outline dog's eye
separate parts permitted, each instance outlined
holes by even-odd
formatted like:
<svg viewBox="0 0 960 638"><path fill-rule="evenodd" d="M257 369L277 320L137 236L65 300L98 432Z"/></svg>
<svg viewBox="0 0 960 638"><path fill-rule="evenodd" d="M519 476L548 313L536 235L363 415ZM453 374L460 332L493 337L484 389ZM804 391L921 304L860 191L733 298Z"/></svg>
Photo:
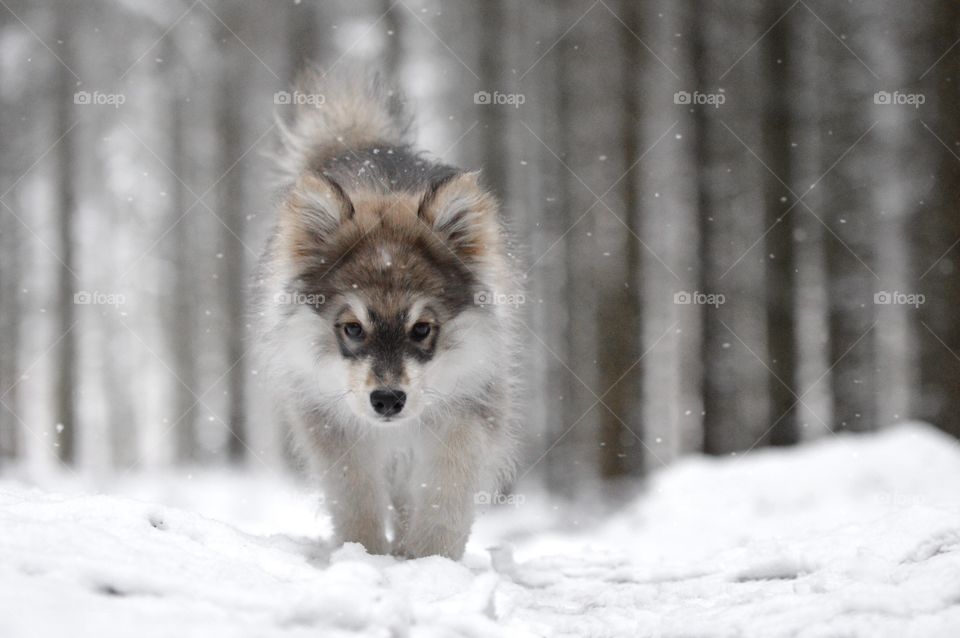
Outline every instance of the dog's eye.
<svg viewBox="0 0 960 638"><path fill-rule="evenodd" d="M343 325L343 331L346 336L353 339L360 339L363 335L363 329L360 323L354 322L350 322Z"/></svg>
<svg viewBox="0 0 960 638"><path fill-rule="evenodd" d="M415 341L421 341L431 334L431 324L424 322L417 322L412 328L410 334L411 338Z"/></svg>

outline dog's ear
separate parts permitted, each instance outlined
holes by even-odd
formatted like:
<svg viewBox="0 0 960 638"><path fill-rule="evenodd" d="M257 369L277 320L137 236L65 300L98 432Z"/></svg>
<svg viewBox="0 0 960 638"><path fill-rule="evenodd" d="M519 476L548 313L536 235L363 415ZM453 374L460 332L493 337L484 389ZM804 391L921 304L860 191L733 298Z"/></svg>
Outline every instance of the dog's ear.
<svg viewBox="0 0 960 638"><path fill-rule="evenodd" d="M499 241L498 209L496 199L479 184L479 171L451 173L436 180L426 189L419 207L418 216L425 223L458 254L465 257L479 257L491 250L497 249Z"/></svg>
<svg viewBox="0 0 960 638"><path fill-rule="evenodd" d="M342 223L351 220L354 216L354 208L350 199L339 184L333 180L319 173L305 173L299 177L285 198L280 208L279 234L288 255L296 261L308 259L326 244Z"/></svg>

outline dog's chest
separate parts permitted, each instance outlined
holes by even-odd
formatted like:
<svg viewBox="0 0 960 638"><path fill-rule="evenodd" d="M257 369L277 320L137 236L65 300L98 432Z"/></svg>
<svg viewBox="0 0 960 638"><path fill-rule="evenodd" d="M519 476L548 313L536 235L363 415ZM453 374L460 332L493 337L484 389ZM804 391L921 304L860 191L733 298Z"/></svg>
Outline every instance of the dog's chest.
<svg viewBox="0 0 960 638"><path fill-rule="evenodd" d="M381 465L384 469L384 477L388 485L399 486L408 484L412 477L417 461L422 455L415 440L406 433L397 432L384 436L380 443L379 455L381 460Z"/></svg>

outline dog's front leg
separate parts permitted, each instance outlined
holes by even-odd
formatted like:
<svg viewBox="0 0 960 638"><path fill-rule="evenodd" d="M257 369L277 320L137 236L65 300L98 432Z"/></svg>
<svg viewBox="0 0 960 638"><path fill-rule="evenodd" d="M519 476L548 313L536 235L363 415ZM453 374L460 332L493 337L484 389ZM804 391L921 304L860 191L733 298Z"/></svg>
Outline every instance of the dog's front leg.
<svg viewBox="0 0 960 638"><path fill-rule="evenodd" d="M482 427L474 423L465 423L441 432L424 429L423 457L417 461L412 482L414 509L406 532L396 545L395 553L413 558L431 555L440 555L456 560L462 557L474 517L474 501L480 478L483 440Z"/></svg>
<svg viewBox="0 0 960 638"><path fill-rule="evenodd" d="M385 518L388 505L385 482L372 458L372 443L363 439L353 440L345 438L332 445L326 445L324 451L327 462L322 477L325 490L325 501L332 518L336 537L339 542L354 542L362 544L368 552L378 554L388 553L389 549L385 531Z"/></svg>

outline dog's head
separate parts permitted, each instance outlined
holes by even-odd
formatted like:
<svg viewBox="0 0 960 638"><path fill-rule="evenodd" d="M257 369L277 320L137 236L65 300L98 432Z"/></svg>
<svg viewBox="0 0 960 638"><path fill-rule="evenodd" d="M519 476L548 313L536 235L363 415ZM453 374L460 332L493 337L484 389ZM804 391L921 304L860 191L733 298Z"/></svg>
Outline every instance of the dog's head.
<svg viewBox="0 0 960 638"><path fill-rule="evenodd" d="M476 391L500 365L499 322L491 308L477 301L490 286L497 260L504 253L495 200L478 184L476 173L449 173L416 192L380 193L366 189L348 193L334 180L316 173L302 175L282 204L277 246L292 275L284 297L291 302L288 342L294 341L308 359L319 398L331 402L342 402L358 417L377 424L414 418L430 407L450 404Z"/></svg>

